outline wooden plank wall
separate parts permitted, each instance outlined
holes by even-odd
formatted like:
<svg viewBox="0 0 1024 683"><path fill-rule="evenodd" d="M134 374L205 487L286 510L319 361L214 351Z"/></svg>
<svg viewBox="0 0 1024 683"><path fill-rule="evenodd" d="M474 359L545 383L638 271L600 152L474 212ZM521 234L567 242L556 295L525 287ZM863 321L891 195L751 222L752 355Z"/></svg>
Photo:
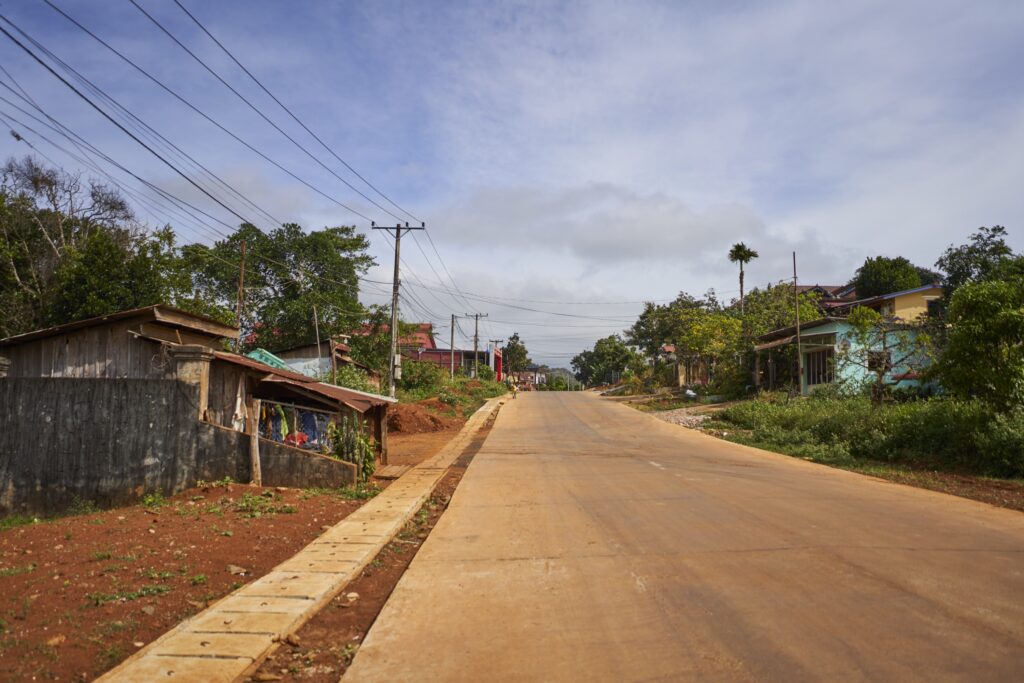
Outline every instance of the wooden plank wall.
<svg viewBox="0 0 1024 683"><path fill-rule="evenodd" d="M87 328L2 349L0 353L12 360L8 376L14 378L46 377L79 378L107 378L163 379L172 377L174 372L173 363L159 343L130 335L128 330L139 327L137 323L125 322Z"/></svg>

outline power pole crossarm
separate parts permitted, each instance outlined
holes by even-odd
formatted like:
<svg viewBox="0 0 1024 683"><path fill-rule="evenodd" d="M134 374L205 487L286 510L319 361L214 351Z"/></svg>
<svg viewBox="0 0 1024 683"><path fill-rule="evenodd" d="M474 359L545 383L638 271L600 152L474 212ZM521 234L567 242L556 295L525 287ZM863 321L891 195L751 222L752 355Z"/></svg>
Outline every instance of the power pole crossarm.
<svg viewBox="0 0 1024 683"><path fill-rule="evenodd" d="M396 380L400 371L398 351L399 331L399 304L400 282L400 244L402 235L413 230L425 230L425 224L411 227L406 222L404 226L400 224L393 227L387 226L376 226L374 222L370 224L373 230L383 230L391 234L392 229L395 240L395 252L392 300L390 366L390 396L394 398L396 391Z"/></svg>

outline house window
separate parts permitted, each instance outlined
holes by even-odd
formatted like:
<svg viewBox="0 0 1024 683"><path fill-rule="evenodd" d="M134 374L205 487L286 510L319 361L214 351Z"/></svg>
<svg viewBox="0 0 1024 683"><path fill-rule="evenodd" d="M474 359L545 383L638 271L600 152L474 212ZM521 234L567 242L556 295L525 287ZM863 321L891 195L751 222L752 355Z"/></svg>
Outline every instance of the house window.
<svg viewBox="0 0 1024 683"><path fill-rule="evenodd" d="M872 372L877 372L880 370L887 372L892 369L891 355L889 351L868 351L868 370Z"/></svg>
<svg viewBox="0 0 1024 683"><path fill-rule="evenodd" d="M832 349L825 349L808 353L805 356L805 366L806 382L808 386L830 383L834 381L834 353Z"/></svg>

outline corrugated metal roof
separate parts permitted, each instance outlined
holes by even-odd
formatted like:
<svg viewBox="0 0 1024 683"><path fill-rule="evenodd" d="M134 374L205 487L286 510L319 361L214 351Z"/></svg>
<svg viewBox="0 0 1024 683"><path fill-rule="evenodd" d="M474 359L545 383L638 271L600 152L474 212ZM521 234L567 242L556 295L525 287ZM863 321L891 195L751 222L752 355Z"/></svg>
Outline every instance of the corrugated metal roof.
<svg viewBox="0 0 1024 683"><path fill-rule="evenodd" d="M327 384L318 381L314 378L295 372L272 367L250 358L230 353L217 351L214 355L217 359L249 368L270 375L264 380L293 384L303 389L334 399L364 412L366 407L392 404L397 403L396 399L388 397Z"/></svg>

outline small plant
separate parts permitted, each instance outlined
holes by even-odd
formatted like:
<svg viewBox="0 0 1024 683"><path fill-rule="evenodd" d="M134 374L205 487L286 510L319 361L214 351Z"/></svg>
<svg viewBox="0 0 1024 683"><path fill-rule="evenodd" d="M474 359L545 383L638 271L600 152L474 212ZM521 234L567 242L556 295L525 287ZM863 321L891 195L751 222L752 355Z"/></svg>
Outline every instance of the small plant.
<svg viewBox="0 0 1024 683"><path fill-rule="evenodd" d="M379 494L381 489L373 483L360 483L353 486L341 488L336 490L337 496L351 500L367 500L372 498Z"/></svg>
<svg viewBox="0 0 1024 683"><path fill-rule="evenodd" d="M0 568L0 577L6 577L18 575L32 572L36 567L35 562L28 565L17 567L4 567Z"/></svg>
<svg viewBox="0 0 1024 683"><path fill-rule="evenodd" d="M193 576L189 580L191 585L195 586L207 584L207 578L205 574L198 574Z"/></svg>
<svg viewBox="0 0 1024 683"><path fill-rule="evenodd" d="M71 515L82 515L91 514L99 511L99 510L95 503L92 501L81 498L78 496L72 496L71 503L68 509L68 513Z"/></svg>
<svg viewBox="0 0 1024 683"><path fill-rule="evenodd" d="M6 517L0 518L0 531L1 531L31 524L39 523L40 519L24 515L12 515Z"/></svg>
<svg viewBox="0 0 1024 683"><path fill-rule="evenodd" d="M340 422L328 425L328 437L331 444L331 455L340 460L356 465L358 481L367 482L372 476L376 466L374 442L372 438L365 434L358 418L343 416Z"/></svg>
<svg viewBox="0 0 1024 683"><path fill-rule="evenodd" d="M143 497L142 502L143 507L149 510L155 510L165 506L169 503L161 492L157 491L152 493L147 494Z"/></svg>
<svg viewBox="0 0 1024 683"><path fill-rule="evenodd" d="M97 593L89 593L86 597L93 602L95 606L101 606L108 603L115 602L126 602L135 600L142 597L159 596L163 595L171 591L171 587L161 584L144 586L134 591L121 591L113 594Z"/></svg>
<svg viewBox="0 0 1024 683"><path fill-rule="evenodd" d="M104 551L95 551L90 555L94 561L101 561L110 559L113 555L112 551L108 550Z"/></svg>

